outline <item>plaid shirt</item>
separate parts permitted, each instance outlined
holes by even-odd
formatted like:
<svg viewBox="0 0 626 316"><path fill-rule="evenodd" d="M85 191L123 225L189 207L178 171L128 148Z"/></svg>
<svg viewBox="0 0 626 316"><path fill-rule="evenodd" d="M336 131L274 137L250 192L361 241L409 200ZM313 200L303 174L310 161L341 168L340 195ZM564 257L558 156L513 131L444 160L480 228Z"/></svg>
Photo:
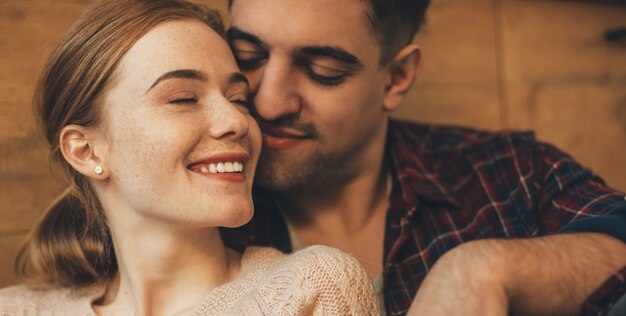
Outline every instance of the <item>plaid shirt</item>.
<svg viewBox="0 0 626 316"><path fill-rule="evenodd" d="M589 170L582 167L569 156L550 145L535 141L532 133L495 133L462 128L416 124L391 120L387 140L387 155L392 165L393 185L390 197L385 236L383 269L385 306L389 316L405 314L428 271L445 252L464 242L487 238L519 238L545 235L566 231L604 232L626 241L626 206L624 194L608 187ZM255 189L255 215L251 223L236 231L224 230L224 239L231 247L238 248L251 244L275 247L285 252L292 251L285 221L267 192ZM605 282L584 304L585 315L602 315L607 313L615 301L626 292L626 269L622 269Z"/></svg>

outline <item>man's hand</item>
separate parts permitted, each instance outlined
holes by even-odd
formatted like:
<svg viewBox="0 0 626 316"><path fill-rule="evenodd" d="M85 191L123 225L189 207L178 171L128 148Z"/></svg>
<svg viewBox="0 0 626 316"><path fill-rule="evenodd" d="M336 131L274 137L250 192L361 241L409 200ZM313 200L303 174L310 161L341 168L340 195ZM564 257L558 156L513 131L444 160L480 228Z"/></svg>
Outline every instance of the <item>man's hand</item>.
<svg viewBox="0 0 626 316"><path fill-rule="evenodd" d="M418 292L407 315L499 315L506 316L509 312L520 315L580 315L582 303L595 289L613 273L626 265L626 244L606 235L590 233L556 235L529 239L503 240L481 240L465 243L446 253L428 273Z"/></svg>

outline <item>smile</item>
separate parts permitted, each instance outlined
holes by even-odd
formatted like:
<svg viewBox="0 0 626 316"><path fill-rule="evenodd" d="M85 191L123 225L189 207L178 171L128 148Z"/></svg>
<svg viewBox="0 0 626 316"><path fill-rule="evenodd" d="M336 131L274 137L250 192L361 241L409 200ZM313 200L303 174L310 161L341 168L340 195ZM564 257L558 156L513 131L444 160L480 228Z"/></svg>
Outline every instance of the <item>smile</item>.
<svg viewBox="0 0 626 316"><path fill-rule="evenodd" d="M204 177L225 180L233 182L242 182L246 180L246 174L244 170L245 163L249 160L249 155L246 153L241 152L237 153L223 153L214 155L200 159L187 166L188 169L193 172Z"/></svg>
<svg viewBox="0 0 626 316"><path fill-rule="evenodd" d="M217 174L220 173L239 173L243 172L243 162L235 161L222 162L203 164L196 164L189 168L193 171L201 173Z"/></svg>

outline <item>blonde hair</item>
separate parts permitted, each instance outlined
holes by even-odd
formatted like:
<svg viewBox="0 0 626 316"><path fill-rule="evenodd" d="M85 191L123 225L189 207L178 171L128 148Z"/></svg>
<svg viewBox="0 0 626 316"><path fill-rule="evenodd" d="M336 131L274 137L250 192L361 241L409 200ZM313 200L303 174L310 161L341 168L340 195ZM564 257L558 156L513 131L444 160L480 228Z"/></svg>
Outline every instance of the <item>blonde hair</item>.
<svg viewBox="0 0 626 316"><path fill-rule="evenodd" d="M102 208L86 178L71 167L64 159L59 148L59 136L63 127L72 124L84 126L97 126L103 120L100 101L108 84L114 79L117 66L121 59L137 40L158 24L166 21L186 19L194 19L203 22L225 38L222 20L217 12L182 0L113 0L99 2L89 9L61 40L51 55L43 71L34 96L35 115L39 122L40 128L50 148L51 161L57 164L60 174L69 185L68 191L48 209L44 217L29 237L19 253L15 263L16 273L21 276L43 282L67 286L81 287L108 280L118 271L110 234Z"/></svg>

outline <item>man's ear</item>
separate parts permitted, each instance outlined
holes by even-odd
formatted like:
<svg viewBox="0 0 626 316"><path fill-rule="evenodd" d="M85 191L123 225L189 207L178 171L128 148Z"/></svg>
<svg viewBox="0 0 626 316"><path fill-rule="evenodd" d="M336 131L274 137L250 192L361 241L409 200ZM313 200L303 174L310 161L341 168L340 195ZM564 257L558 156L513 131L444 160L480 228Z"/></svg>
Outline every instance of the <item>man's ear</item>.
<svg viewBox="0 0 626 316"><path fill-rule="evenodd" d="M66 161L76 170L80 173L94 180L103 180L109 177L110 174L108 169L105 165L104 160L98 153L95 146L96 140L96 133L95 129L78 125L67 125L62 130L60 134L60 150Z"/></svg>
<svg viewBox="0 0 626 316"><path fill-rule="evenodd" d="M388 67L389 74L384 101L384 109L390 112L396 110L405 96L411 88L414 82L421 65L421 49L415 44L411 44L406 46L394 56Z"/></svg>

